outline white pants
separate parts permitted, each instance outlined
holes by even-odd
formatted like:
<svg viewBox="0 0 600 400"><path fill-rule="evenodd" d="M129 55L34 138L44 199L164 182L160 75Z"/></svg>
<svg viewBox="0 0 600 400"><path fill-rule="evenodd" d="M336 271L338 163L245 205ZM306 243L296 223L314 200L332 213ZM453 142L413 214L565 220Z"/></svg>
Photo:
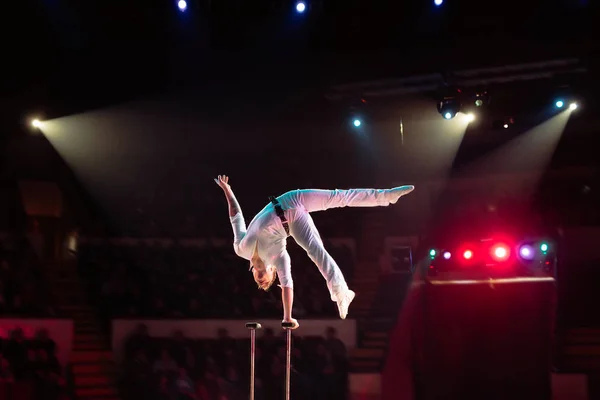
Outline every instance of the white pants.
<svg viewBox="0 0 600 400"><path fill-rule="evenodd" d="M317 266L320 272L325 279L333 301L336 301L336 294L344 292L348 287L340 268L325 248L319 233L309 213L333 208L348 207L367 207L386 206L398 198L390 190L384 189L317 190L311 189L306 190L297 190L286 193L278 198L289 222L290 234L295 240L307 253L309 257Z"/></svg>

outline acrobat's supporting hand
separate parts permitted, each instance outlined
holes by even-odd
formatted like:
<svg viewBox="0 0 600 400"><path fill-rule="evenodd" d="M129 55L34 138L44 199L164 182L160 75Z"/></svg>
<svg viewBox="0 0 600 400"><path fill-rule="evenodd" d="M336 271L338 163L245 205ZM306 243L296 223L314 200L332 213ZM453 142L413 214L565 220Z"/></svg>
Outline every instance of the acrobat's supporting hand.
<svg viewBox="0 0 600 400"><path fill-rule="evenodd" d="M285 329L291 329L293 330L298 328L299 326L299 324L297 320L293 318L289 318L291 319L286 319L282 320L282 328Z"/></svg>

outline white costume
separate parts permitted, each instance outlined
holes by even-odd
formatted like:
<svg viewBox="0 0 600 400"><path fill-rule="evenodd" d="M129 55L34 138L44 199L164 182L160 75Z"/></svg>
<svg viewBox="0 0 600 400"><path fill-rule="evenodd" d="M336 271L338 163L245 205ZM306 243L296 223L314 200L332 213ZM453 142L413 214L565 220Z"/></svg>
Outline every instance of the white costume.
<svg viewBox="0 0 600 400"><path fill-rule="evenodd" d="M290 234L307 253L310 258L317 266L325 279L333 301L338 301L337 297L348 292L348 287L341 271L335 261L325 249L318 231L309 213L342 207L368 207L385 206L396 203L400 197L411 192L415 186L403 186L391 189L317 190L313 189L289 191L277 198L288 222ZM274 205L270 203L256 215L247 228L241 211L231 218L234 235L234 249L237 255L248 260L252 258L255 249L258 244L258 254L265 264L275 266L281 286L293 288L293 281L291 273L291 261L286 248L287 235L282 222L276 213Z"/></svg>

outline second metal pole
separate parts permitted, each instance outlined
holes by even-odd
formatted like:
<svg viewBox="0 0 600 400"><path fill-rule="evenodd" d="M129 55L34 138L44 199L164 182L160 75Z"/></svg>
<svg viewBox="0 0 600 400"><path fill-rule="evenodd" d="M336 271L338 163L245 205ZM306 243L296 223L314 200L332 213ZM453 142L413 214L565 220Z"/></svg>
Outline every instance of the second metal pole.
<svg viewBox="0 0 600 400"><path fill-rule="evenodd" d="M287 322L282 322L282 328L286 330L286 371L285 394L285 400L290 400L291 371L291 367L292 333L293 323Z"/></svg>
<svg viewBox="0 0 600 400"><path fill-rule="evenodd" d="M255 394L255 361L256 339L256 329L261 329L261 324L254 322L246 323L246 328L250 330L250 392L249 399L254 400Z"/></svg>
<svg viewBox="0 0 600 400"><path fill-rule="evenodd" d="M286 347L287 345L286 354L286 386L285 399L290 400L290 395L291 373L291 344L292 338L291 329L286 329Z"/></svg>

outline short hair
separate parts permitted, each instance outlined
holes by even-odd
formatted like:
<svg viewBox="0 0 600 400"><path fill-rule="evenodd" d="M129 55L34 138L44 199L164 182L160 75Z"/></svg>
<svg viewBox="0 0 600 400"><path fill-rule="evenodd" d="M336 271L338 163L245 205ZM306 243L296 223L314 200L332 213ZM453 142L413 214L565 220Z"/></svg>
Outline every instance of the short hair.
<svg viewBox="0 0 600 400"><path fill-rule="evenodd" d="M273 268L272 271L272 278L264 287L257 283L258 288L265 291L268 291L272 286L276 280L277 278L277 272L275 268Z"/></svg>

